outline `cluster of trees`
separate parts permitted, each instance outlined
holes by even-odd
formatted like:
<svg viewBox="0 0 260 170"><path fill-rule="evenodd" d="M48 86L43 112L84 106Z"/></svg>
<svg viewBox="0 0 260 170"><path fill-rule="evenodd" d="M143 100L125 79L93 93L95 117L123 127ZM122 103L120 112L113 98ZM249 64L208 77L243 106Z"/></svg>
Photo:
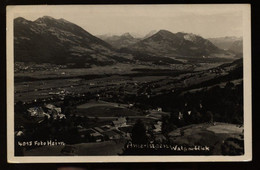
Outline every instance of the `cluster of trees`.
<svg viewBox="0 0 260 170"><path fill-rule="evenodd" d="M212 123L214 118L212 112L207 110L203 108L198 109L194 108L191 110L187 110L187 109L177 112L173 112L169 115L171 116L163 116L162 119L162 132L166 137L168 134L168 133L180 127L192 124L202 123L209 122L207 123Z"/></svg>
<svg viewBox="0 0 260 170"><path fill-rule="evenodd" d="M36 140L38 141L43 140L41 141L53 140L62 141L66 143L71 144L82 142L94 141L94 140L87 132L84 138L81 137L78 131L78 126L85 127L83 128L88 128L95 124L97 120L95 119L91 120L86 117L80 117L76 116L76 110L75 106L80 103L93 98L94 94L88 94L88 95L77 97L70 96L66 96L64 100L54 103L56 106L61 107L62 113L66 115L66 118L58 119L54 119L51 114L49 119L46 115L44 118L32 117L28 115L27 109L31 107L38 107L43 106L44 103L40 101L34 103L26 104L20 101L16 103L14 108L15 110L15 131L23 131L23 135L19 136L16 136L15 141L16 139L16 155L22 155L21 147L17 146L17 141L32 141ZM29 149L34 148L30 146Z"/></svg>
<svg viewBox="0 0 260 170"><path fill-rule="evenodd" d="M209 89L203 89L192 93L187 91L184 95L182 90L176 91L172 93L165 94L151 98L146 100L146 103L150 103L152 105L157 105L162 107L165 111L170 112L177 113L181 111L190 110L193 114L194 118L191 115L192 123L200 122L199 118L206 119L208 118L204 116L213 115L215 121L231 123L239 124L243 124L243 82L237 85L231 82L227 82L224 88L222 88L218 85L214 86ZM189 119L184 120L189 122Z"/></svg>
<svg viewBox="0 0 260 170"><path fill-rule="evenodd" d="M145 127L144 123L139 119L140 120L137 120L133 127L131 136L131 140L127 142L124 147L122 155L195 155L193 154L209 155L213 153L210 150L209 152L204 150L197 151L195 152L189 151L181 152L164 147L160 148L161 147L156 147L156 149L152 147L146 147L143 145L154 145L152 146L161 145L176 146L176 143L175 143L171 140L166 139L162 141L156 141L153 135L153 133L150 133ZM127 143L130 142L134 145L138 145L140 147L136 147L130 148L126 146L130 143ZM185 144L184 143L183 147L189 147L189 145Z"/></svg>
<svg viewBox="0 0 260 170"><path fill-rule="evenodd" d="M134 125L132 131L131 138L133 143L138 144L144 144L148 142L148 138L146 133L146 129L144 124L139 118Z"/></svg>
<svg viewBox="0 0 260 170"><path fill-rule="evenodd" d="M242 83L235 86L232 82L227 82L224 88L220 88L218 85L208 90L204 90L193 93L187 93L183 96L179 96L170 101L175 101L175 106L178 105L177 107L171 109L171 116L166 116L162 118L163 125L162 126L162 131L164 135L175 129L189 124L193 124L200 123L217 121L238 124L243 124L243 87ZM181 119L179 116L180 113L184 115Z"/></svg>
<svg viewBox="0 0 260 170"><path fill-rule="evenodd" d="M243 124L243 82L236 85L231 82L227 82L223 88L218 85L213 86L209 88L205 88L194 92L189 92L190 89L183 88L179 89L175 89L174 92L165 92L164 94L153 96L151 95L149 98L145 95L141 95L137 96L133 95L127 95L121 96L114 101L117 102L121 97L124 102L136 103L133 105L138 109L147 110L157 107L162 107L164 111L173 113L172 120L176 118L179 112L183 112L181 113L184 114L184 122L180 121L177 124L175 120L175 126L181 126L181 124L185 125L193 123L199 123L209 121L214 118L214 121L230 123L239 124ZM138 90L140 94L143 91L150 95L151 91L150 87L145 88L143 87ZM191 116L187 116L187 110L192 112ZM206 84L203 85L207 86Z"/></svg>
<svg viewBox="0 0 260 170"><path fill-rule="evenodd" d="M35 140L44 140L44 141L53 139L54 140L64 141L66 143L73 144L71 143L76 143L80 142L80 136L78 132L78 126L81 126L87 128L91 125L91 121L86 117L77 117L74 115L65 119L66 118L58 119L49 118L45 117L44 120L40 123L34 123L29 126L28 125L24 128L26 128L25 135L20 137L20 140L26 141Z"/></svg>

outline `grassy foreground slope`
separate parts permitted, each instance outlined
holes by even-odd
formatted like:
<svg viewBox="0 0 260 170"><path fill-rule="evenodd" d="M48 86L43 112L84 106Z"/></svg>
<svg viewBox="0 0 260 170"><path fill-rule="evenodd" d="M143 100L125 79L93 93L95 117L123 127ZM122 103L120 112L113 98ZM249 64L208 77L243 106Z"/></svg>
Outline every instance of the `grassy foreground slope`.
<svg viewBox="0 0 260 170"><path fill-rule="evenodd" d="M224 149L225 145L232 145L232 148L238 150L242 152L243 149L238 143L234 142L229 142L232 141L242 141L244 140L240 137L243 133L243 126L235 125L236 124L220 123L218 122L214 124L216 125L204 123L206 124L203 124L191 125L180 128L177 129L169 133L169 136L171 140L175 143L180 145L184 145L186 144L190 146L194 145L209 146L211 154L215 155L219 155L224 154L225 156L225 151ZM182 131L183 135L180 135Z"/></svg>

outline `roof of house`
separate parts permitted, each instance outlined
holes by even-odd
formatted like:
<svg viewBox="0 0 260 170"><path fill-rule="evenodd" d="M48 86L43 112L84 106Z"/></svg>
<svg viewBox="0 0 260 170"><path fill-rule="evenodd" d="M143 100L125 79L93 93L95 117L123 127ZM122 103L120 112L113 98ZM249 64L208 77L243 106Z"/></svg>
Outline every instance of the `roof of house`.
<svg viewBox="0 0 260 170"><path fill-rule="evenodd" d="M162 126L158 124L156 124L153 126L157 129L161 129Z"/></svg>
<svg viewBox="0 0 260 170"><path fill-rule="evenodd" d="M58 113L61 113L61 108L56 107L56 108L53 109Z"/></svg>
<svg viewBox="0 0 260 170"><path fill-rule="evenodd" d="M127 121L125 117L122 117L118 118L118 119L113 121L113 124L116 125L126 123Z"/></svg>
<svg viewBox="0 0 260 170"><path fill-rule="evenodd" d="M97 132L93 133L92 132L91 136L98 137L99 136L103 136L101 133Z"/></svg>
<svg viewBox="0 0 260 170"><path fill-rule="evenodd" d="M85 132L89 133L90 135L95 137L100 136L104 136L102 134L93 129L87 129Z"/></svg>
<svg viewBox="0 0 260 170"><path fill-rule="evenodd" d="M18 131L16 134L16 136L20 136L24 135L23 131Z"/></svg>
<svg viewBox="0 0 260 170"><path fill-rule="evenodd" d="M99 132L103 132L104 130L98 127L94 127L93 129Z"/></svg>
<svg viewBox="0 0 260 170"><path fill-rule="evenodd" d="M51 109L51 110L56 108L57 107L52 104L46 104L45 107L49 109Z"/></svg>
<svg viewBox="0 0 260 170"><path fill-rule="evenodd" d="M29 108L27 111L32 115L39 116L39 115L43 115L44 113L43 109L41 108L43 107L31 107L33 108Z"/></svg>
<svg viewBox="0 0 260 170"><path fill-rule="evenodd" d="M104 131L109 130L111 126L109 125L105 125L98 128L102 129Z"/></svg>

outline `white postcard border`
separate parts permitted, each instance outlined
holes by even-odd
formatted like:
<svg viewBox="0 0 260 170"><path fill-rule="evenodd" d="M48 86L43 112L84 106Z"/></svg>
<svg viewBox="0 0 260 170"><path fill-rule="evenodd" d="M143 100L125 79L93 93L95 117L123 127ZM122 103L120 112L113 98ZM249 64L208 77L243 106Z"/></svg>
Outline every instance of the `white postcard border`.
<svg viewBox="0 0 260 170"><path fill-rule="evenodd" d="M6 62L7 68L7 116L7 157L9 163L44 163L81 162L151 162L225 162L252 161L252 112L251 67L251 19L250 4L212 4L208 6L214 5L218 5L220 9L221 7L240 8L243 13L243 48L244 56L243 60L244 68L243 72L244 76L243 80L244 84L244 124L245 154L240 156L28 156L24 157L18 156L14 156L14 67L13 24L13 20L15 16L15 13L20 12L26 11L26 9L36 8L47 7L46 5L7 6L7 26L6 31L7 35L6 39L7 49L7 58ZM181 7L189 6L189 7L194 5L178 5ZM48 5L48 6L55 7L55 5ZM61 5L67 7L70 5ZM205 6L206 4L200 6Z"/></svg>

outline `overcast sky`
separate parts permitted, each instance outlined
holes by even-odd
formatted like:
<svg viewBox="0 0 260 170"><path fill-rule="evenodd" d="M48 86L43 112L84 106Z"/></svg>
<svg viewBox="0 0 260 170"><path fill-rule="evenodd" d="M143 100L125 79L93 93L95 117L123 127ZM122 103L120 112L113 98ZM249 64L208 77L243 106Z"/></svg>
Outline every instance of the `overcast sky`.
<svg viewBox="0 0 260 170"><path fill-rule="evenodd" d="M63 18L80 26L93 35L110 34L119 35L128 32L138 34L143 36L152 30L166 29L174 33L179 32L184 32L197 34L207 38L213 37L234 36L242 36L243 32L243 20L241 6L237 5L233 6L225 5L148 5L144 6L140 5L106 5L101 6L96 5L74 6L32 6L14 7L10 10L15 10L15 17L23 17L31 21L43 16L50 16L56 18L56 19Z"/></svg>

